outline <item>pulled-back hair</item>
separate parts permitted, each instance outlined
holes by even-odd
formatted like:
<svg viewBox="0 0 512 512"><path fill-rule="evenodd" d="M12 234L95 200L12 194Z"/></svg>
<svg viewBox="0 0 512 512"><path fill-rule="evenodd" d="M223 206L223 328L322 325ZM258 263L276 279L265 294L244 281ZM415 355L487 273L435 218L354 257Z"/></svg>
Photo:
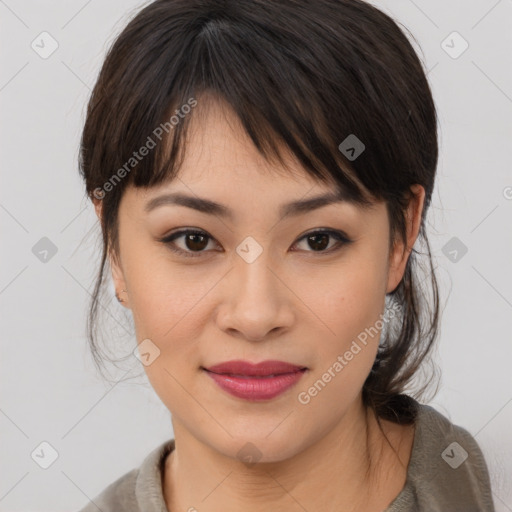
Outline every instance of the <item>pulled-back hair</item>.
<svg viewBox="0 0 512 512"><path fill-rule="evenodd" d="M378 417L408 424L415 417L404 392L430 351L437 336L439 311L438 288L425 226L426 214L431 201L438 158L437 115L424 68L407 37L391 17L362 0L157 0L141 9L111 45L89 100L81 142L80 169L90 200L102 200L102 258L90 306L87 329L92 353L99 370L102 364L98 318L101 292L109 264L109 255L118 256L118 210L126 186L150 187L175 178L185 154L185 135L198 103L213 97L229 103L258 150L269 161L283 163L281 148L290 150L309 174L324 183L335 183L355 203L365 207L373 200L385 200L389 219L391 248L396 241L406 240L406 212L412 184L420 184L426 191L418 240L426 243L426 254L412 248L402 281L385 299L398 305L395 317L382 334L376 360L363 388L363 402L375 411ZM343 150L343 142L355 137L366 146L356 159ZM430 269L422 287L419 277L420 257L426 255ZM133 157L141 148L146 147L144 158ZM423 292L431 291L431 301Z"/></svg>

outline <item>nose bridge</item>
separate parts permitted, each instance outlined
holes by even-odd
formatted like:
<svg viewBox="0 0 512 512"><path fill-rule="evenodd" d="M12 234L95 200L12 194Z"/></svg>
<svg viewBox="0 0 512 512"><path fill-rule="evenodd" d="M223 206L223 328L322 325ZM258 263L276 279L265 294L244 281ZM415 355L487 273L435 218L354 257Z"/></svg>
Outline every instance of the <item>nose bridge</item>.
<svg viewBox="0 0 512 512"><path fill-rule="evenodd" d="M270 264L270 251L266 248L252 236L247 236L239 244L236 248L236 253L234 259L240 279L248 280L251 286L261 284L265 286L268 285L269 274L273 275L269 268Z"/></svg>
<svg viewBox="0 0 512 512"><path fill-rule="evenodd" d="M270 260L270 252L266 250L258 243L254 239L250 240L245 239L237 248L234 257L234 267L231 273L228 286L224 312L221 323L223 329L235 329L249 339L261 339L277 327L282 327L291 321L291 312L286 308L285 288L276 276Z"/></svg>
<svg viewBox="0 0 512 512"><path fill-rule="evenodd" d="M279 292L276 286L276 277L274 272L271 268L270 252L253 240L245 241L237 248L237 257L235 257L235 269L236 279L239 285L236 286L237 304L241 304L247 300L251 306L253 310L265 306L269 309L275 307L275 303L278 299L277 295ZM258 305L254 301L259 301Z"/></svg>

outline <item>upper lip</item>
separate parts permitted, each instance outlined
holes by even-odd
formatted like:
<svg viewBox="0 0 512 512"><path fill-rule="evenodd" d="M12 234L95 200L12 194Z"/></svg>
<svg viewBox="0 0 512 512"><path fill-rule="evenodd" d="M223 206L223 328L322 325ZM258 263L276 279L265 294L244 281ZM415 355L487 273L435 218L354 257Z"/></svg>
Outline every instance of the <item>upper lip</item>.
<svg viewBox="0 0 512 512"><path fill-rule="evenodd" d="M240 360L232 360L207 367L205 370L215 373L224 374L250 376L263 376L284 374L289 373L293 373L307 368L282 361L272 360L268 360L254 364L248 361Z"/></svg>

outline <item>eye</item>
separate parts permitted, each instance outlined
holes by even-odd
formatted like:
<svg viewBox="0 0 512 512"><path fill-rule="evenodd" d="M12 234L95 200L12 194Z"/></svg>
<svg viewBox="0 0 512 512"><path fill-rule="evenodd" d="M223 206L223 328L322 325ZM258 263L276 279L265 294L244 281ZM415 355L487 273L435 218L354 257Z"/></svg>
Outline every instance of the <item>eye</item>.
<svg viewBox="0 0 512 512"><path fill-rule="evenodd" d="M159 240L160 241L165 244L173 251L186 257L196 257L200 256L206 246L207 247L209 239L214 240L205 232L200 230L188 229L184 229L173 233ZM181 248L176 245L175 240L181 238L185 236L184 240L185 248Z"/></svg>
<svg viewBox="0 0 512 512"><path fill-rule="evenodd" d="M215 240L209 234L202 230L190 229L182 229L158 240L167 246L174 252L187 257L200 257L207 247L210 240ZM353 242L344 233L329 229L313 231L300 238L294 245L296 245L304 239L309 246L314 250L305 252L330 253L339 250L342 246ZM183 237L184 247L179 247L175 241ZM329 247L329 239L333 239L337 242L333 246Z"/></svg>
<svg viewBox="0 0 512 512"><path fill-rule="evenodd" d="M310 248L311 246L314 250L309 252L313 252L330 253L339 249L343 246L352 242L344 233L329 229L325 229L323 230L317 230L309 233L300 238L299 242L304 239ZM325 250L329 245L329 239L333 239L337 242L327 250Z"/></svg>

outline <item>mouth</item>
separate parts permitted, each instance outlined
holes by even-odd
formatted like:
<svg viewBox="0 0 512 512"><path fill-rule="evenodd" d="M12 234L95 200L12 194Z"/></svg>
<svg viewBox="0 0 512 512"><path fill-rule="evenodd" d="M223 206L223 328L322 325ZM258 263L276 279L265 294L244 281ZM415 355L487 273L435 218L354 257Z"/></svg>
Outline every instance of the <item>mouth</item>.
<svg viewBox="0 0 512 512"><path fill-rule="evenodd" d="M245 379L265 379L272 378L277 376L293 374L298 372L293 372L278 374L263 375L255 376L246 375L242 375L227 373L223 373L209 372L211 373L215 373L218 375L231 377L235 377ZM305 369L300 369L302 370L297 370L300 371L305 371ZM208 371L210 370L206 370L204 371Z"/></svg>
<svg viewBox="0 0 512 512"><path fill-rule="evenodd" d="M307 369L307 367L297 365L281 361L273 360L268 360L257 363L252 363L248 361L238 360L233 360L202 368L212 373L224 375L229 375L239 377L271 377L284 374L295 373Z"/></svg>
<svg viewBox="0 0 512 512"><path fill-rule="evenodd" d="M212 380L224 391L235 397L251 401L258 401L269 400L283 393L295 385L309 368L279 361L266 361L256 364L244 361L230 361L206 368L201 367Z"/></svg>

